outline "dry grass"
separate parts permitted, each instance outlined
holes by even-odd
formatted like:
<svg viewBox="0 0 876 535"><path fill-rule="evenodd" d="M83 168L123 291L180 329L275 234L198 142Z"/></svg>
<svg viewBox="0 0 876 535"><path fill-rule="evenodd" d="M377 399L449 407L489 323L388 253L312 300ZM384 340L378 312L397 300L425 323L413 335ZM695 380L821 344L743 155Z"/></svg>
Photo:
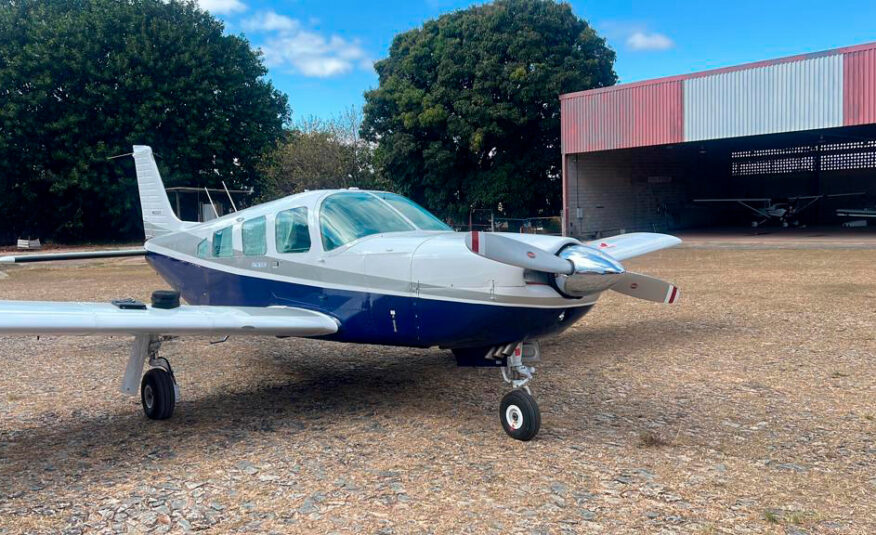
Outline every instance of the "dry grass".
<svg viewBox="0 0 876 535"><path fill-rule="evenodd" d="M0 339L0 532L53 532L72 527L88 531L205 528L213 532L388 533L625 533L638 532L721 533L876 533L876 408L875 251L679 249L631 261L629 268L676 281L684 292L679 306L664 307L609 294L577 327L543 345L544 357L533 386L543 412L542 434L532 443L511 442L498 427L497 406L505 387L494 370L457 369L445 351L344 345L303 340L235 340L212 346L200 338L166 345L184 395L171 422L145 422L135 401L117 394L129 342L123 338ZM140 260L13 268L0 284L3 299L74 299L147 298L151 289L164 286Z"/></svg>

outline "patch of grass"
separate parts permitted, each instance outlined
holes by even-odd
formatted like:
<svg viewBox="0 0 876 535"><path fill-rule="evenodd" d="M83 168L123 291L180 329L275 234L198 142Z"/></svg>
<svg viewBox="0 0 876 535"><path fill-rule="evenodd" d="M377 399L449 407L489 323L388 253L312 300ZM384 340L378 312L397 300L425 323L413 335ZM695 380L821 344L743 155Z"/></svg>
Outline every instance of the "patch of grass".
<svg viewBox="0 0 876 535"><path fill-rule="evenodd" d="M833 378L844 378L849 376L849 374L837 371L836 371L832 373L830 377Z"/></svg>
<svg viewBox="0 0 876 535"><path fill-rule="evenodd" d="M641 446L646 447L661 447L670 445L670 442L659 434L650 430L639 432L639 441Z"/></svg>
<svg viewBox="0 0 876 535"><path fill-rule="evenodd" d="M795 525L800 525L807 521L807 517L806 513L802 512L791 512L785 516L786 522Z"/></svg>
<svg viewBox="0 0 876 535"><path fill-rule="evenodd" d="M863 418L868 421L872 421L876 420L876 416L873 415L875 414L869 413L863 415Z"/></svg>
<svg viewBox="0 0 876 535"><path fill-rule="evenodd" d="M777 524L781 523L781 518L774 511L770 510L765 510L763 517L768 523Z"/></svg>

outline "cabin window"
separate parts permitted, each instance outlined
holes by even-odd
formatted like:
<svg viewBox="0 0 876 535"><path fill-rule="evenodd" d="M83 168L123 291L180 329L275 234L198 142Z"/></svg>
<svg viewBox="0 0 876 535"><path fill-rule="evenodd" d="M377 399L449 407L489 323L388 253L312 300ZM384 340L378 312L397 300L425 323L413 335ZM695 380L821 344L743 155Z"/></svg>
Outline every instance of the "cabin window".
<svg viewBox="0 0 876 535"><path fill-rule="evenodd" d="M200 258L207 258L209 249L208 242L205 238L199 242L197 246L197 256Z"/></svg>
<svg viewBox="0 0 876 535"><path fill-rule="evenodd" d="M242 225L242 240L243 254L247 256L261 256L265 255L267 251L266 236L266 218L263 216L251 220L245 221Z"/></svg>
<svg viewBox="0 0 876 535"><path fill-rule="evenodd" d="M283 211L277 214L275 223L276 243L277 253L300 253L309 251L311 243L307 218L307 207L300 207Z"/></svg>
<svg viewBox="0 0 876 535"><path fill-rule="evenodd" d="M365 192L341 192L327 197L320 210L320 227L324 249L328 251L369 235L384 233L417 230L393 209L372 194Z"/></svg>
<svg viewBox="0 0 876 535"><path fill-rule="evenodd" d="M214 232L212 244L212 253L214 257L229 257L233 256L232 237L232 227L229 226Z"/></svg>

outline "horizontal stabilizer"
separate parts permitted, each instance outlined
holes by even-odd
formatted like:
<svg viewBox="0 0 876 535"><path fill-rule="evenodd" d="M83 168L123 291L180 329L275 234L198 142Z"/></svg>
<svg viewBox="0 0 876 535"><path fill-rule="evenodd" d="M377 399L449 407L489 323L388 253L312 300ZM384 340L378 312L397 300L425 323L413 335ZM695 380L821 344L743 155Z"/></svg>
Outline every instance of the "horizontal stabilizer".
<svg viewBox="0 0 876 535"><path fill-rule="evenodd" d="M0 301L0 335L134 335L143 334L166 335L255 335L308 337L332 334L338 331L338 322L327 314L298 308L280 307L194 306L185 305L170 309L148 307L144 309L122 309L108 303L92 303L33 301Z"/></svg>
<svg viewBox="0 0 876 535"><path fill-rule="evenodd" d="M141 256L145 255L146 251L143 247L133 249L119 250L85 251L58 253L49 253L17 255L0 256L0 263L27 263L53 261L74 260L107 258Z"/></svg>

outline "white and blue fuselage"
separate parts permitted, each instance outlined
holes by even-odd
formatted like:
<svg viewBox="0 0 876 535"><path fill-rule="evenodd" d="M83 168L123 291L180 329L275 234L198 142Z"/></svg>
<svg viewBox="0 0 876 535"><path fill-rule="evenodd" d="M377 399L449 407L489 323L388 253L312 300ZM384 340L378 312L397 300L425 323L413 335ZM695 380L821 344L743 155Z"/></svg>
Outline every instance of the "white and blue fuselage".
<svg viewBox="0 0 876 535"><path fill-rule="evenodd" d="M534 338L562 331L588 312L599 294L572 298L562 296L542 274L489 260L466 248L465 234L452 231L416 205L395 194L354 190L305 192L162 235L146 241L147 259L157 272L192 305L287 306L318 311L337 318L340 328L327 339L349 342L422 347L484 347ZM575 239L520 234L512 237L554 254Z"/></svg>

